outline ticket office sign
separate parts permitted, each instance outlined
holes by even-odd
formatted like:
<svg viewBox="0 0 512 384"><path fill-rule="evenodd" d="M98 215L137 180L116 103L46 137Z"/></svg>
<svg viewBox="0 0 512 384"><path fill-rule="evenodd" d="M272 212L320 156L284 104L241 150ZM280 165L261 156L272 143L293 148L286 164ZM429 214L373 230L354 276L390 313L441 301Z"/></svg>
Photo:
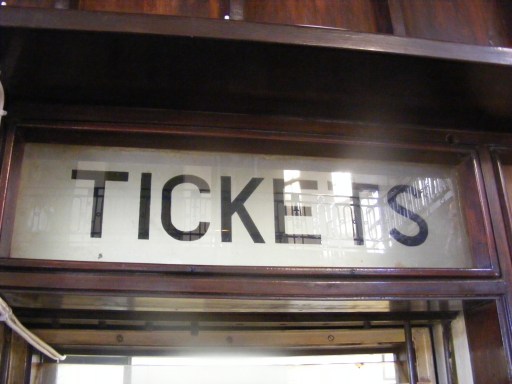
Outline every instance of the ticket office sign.
<svg viewBox="0 0 512 384"><path fill-rule="evenodd" d="M460 206L456 172L453 166L390 162L160 150L112 148L30 143L25 147L11 250L11 258L198 265L365 268L472 268L465 223Z"/></svg>

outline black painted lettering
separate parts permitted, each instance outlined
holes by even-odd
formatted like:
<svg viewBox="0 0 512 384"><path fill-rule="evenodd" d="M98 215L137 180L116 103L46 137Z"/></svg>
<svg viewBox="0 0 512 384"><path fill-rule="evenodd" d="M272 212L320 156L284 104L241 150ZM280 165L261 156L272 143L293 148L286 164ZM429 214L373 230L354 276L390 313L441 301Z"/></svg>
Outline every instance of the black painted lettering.
<svg viewBox="0 0 512 384"><path fill-rule="evenodd" d="M204 236L208 230L210 223L201 221L196 228L190 231L183 231L176 228L172 221L171 215L172 205L172 192L177 185L188 183L195 185L199 189L200 193L210 193L210 189L208 183L203 179L194 175L179 175L168 180L165 184L162 190L162 197L161 220L164 230L172 237L177 240L184 241L189 241L198 240Z"/></svg>
<svg viewBox="0 0 512 384"><path fill-rule="evenodd" d="M273 179L274 209L275 237L275 243L293 243L316 244L321 244L321 235L303 234L290 234L286 233L285 222L285 216L312 216L312 211L311 207L296 204L291 206L285 204L284 197L285 183L284 179ZM318 190L318 183L314 180L294 180L294 182L298 181L301 189Z"/></svg>
<svg viewBox="0 0 512 384"><path fill-rule="evenodd" d="M227 176L221 176L221 232L222 242L232 242L232 216L237 213L241 221L255 243L264 243L264 239L262 237L255 224L244 205L247 200L264 179L262 178L252 178L234 200L231 199L231 177Z"/></svg>
<svg viewBox="0 0 512 384"><path fill-rule="evenodd" d="M72 170L72 179L81 180L89 180L94 181L94 186L91 225L91 238L101 238L102 234L103 208L104 204L105 189L106 181L115 181L128 182L128 172L106 171L84 170Z"/></svg>
<svg viewBox="0 0 512 384"><path fill-rule="evenodd" d="M379 189L378 185L371 184L357 183L352 183L352 196L351 196L353 211L352 223L354 244L360 246L364 245L364 233L363 218L361 204L361 192L367 191L372 192L379 192ZM333 192L333 183L330 181L328 181L328 189Z"/></svg>
<svg viewBox="0 0 512 384"><path fill-rule="evenodd" d="M420 192L415 187L407 185L397 185L390 189L387 195L388 206L402 216L414 222L418 225L419 229L418 233L413 236L409 236L402 233L395 228L390 231L390 235L397 241L402 244L408 246L418 246L424 243L428 236L428 226L425 220L419 215L409 210L401 205L396 201L399 195L403 193L407 193L410 194L416 198L420 198Z"/></svg>
<svg viewBox="0 0 512 384"><path fill-rule="evenodd" d="M140 201L139 208L139 220L138 235L138 239L149 239L150 208L151 198L151 185L152 173L142 173L141 176Z"/></svg>
<svg viewBox="0 0 512 384"><path fill-rule="evenodd" d="M366 191L374 192L379 191L379 187L376 185L370 184L352 183L352 192L353 190L352 202L354 210L354 216L353 221L354 231L353 229L354 237L354 245L364 245L364 231L362 214L361 201L361 192Z"/></svg>

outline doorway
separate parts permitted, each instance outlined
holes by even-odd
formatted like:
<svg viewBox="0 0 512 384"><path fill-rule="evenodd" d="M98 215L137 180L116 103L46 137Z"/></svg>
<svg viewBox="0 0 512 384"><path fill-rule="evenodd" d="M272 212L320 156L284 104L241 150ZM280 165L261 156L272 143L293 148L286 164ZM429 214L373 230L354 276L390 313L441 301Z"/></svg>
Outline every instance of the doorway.
<svg viewBox="0 0 512 384"><path fill-rule="evenodd" d="M214 378L223 377L224 382L250 383L266 375L272 375L287 384L290 377L337 377L341 376L349 380L350 375L357 373L358 382L376 383L376 376L384 383L479 383L473 377L471 347L477 344L467 328L476 326L473 314L495 302L450 300L430 301L348 301L254 300L179 298L122 298L68 295L60 298L59 309L55 308L57 302L46 294L37 301L24 295L10 294L10 300L17 303L16 313L31 330L69 357L57 365L34 352L31 373L31 384L67 384L65 377L88 378L88 372L114 372L123 384L138 383L141 376L148 380L154 376L156 384L160 378L182 374L182 383L192 383L203 375ZM103 309L98 309L98 300L103 301ZM242 378L233 376L238 371L242 373ZM30 300L32 307L25 306Z"/></svg>

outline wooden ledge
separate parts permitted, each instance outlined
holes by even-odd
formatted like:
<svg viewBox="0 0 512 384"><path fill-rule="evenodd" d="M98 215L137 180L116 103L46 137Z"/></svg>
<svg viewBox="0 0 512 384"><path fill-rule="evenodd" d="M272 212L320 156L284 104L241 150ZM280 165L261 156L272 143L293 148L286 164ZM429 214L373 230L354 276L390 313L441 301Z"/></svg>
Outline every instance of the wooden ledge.
<svg viewBox="0 0 512 384"><path fill-rule="evenodd" d="M254 23L241 21L150 15L81 11L73 10L35 9L0 7L0 28L14 28L43 29L69 31L124 33L143 35L177 36L184 37L284 44L301 46L322 47L394 54L438 59L507 65L512 65L512 49L507 48L480 46L366 33L353 32L332 28Z"/></svg>

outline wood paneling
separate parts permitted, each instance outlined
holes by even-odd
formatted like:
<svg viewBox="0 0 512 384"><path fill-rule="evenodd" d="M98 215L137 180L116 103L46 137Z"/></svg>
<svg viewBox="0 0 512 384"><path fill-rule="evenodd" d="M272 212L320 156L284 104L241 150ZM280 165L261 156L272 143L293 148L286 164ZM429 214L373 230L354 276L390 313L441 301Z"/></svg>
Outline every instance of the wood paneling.
<svg viewBox="0 0 512 384"><path fill-rule="evenodd" d="M399 4L402 13L406 36L420 38L449 41L461 43L497 46L509 46L512 42L512 29L508 21L512 12L510 2L502 0L453 0L449 1L443 0L396 0Z"/></svg>
<svg viewBox="0 0 512 384"><path fill-rule="evenodd" d="M391 34L399 36L448 41L459 43L512 47L512 26L508 21L512 16L512 2L504 0L317 0L127 0L7 0L4 5L16 7L74 9L93 11L180 16L222 19L228 16L234 20L276 24L317 26L344 29L359 32Z"/></svg>
<svg viewBox="0 0 512 384"><path fill-rule="evenodd" d="M27 343L17 334L11 331L7 326L0 324L0 348L1 346L0 381L1 384L21 384L30 382L30 371L31 349Z"/></svg>
<svg viewBox="0 0 512 384"><path fill-rule="evenodd" d="M11 0L4 0L7 6L21 7L36 8L58 8L69 3L69 0Z"/></svg>
<svg viewBox="0 0 512 384"><path fill-rule="evenodd" d="M340 28L361 32L382 33L390 32L390 21L386 3L382 1L364 0L345 0L341 1L321 0L245 0L244 13L244 20L249 21L284 24L307 25Z"/></svg>
<svg viewBox="0 0 512 384"><path fill-rule="evenodd" d="M91 11L150 14L196 17L211 18L223 18L229 11L229 0L126 0L6 0L5 5L9 7L44 8L71 9L77 9Z"/></svg>
<svg viewBox="0 0 512 384"><path fill-rule="evenodd" d="M11 347L11 351L9 367L9 372L7 384L16 384L29 383L30 369L30 363L31 349L27 343L17 334L13 332L12 334Z"/></svg>
<svg viewBox="0 0 512 384"><path fill-rule="evenodd" d="M506 384L510 383L509 378L508 366L505 354L498 316L497 309L495 302L489 302L484 305L465 311L465 316L466 326L471 355L471 359L475 384Z"/></svg>
<svg viewBox="0 0 512 384"><path fill-rule="evenodd" d="M11 331L4 323L0 323L0 383L3 384L7 383L9 361L10 357L11 335Z"/></svg>
<svg viewBox="0 0 512 384"><path fill-rule="evenodd" d="M512 219L512 166L511 166L509 161L507 161L501 166L502 171L504 191L506 193L507 203L507 209L509 210L508 214Z"/></svg>
<svg viewBox="0 0 512 384"><path fill-rule="evenodd" d="M4 28L23 28L45 30L59 30L60 34L71 31L96 32L110 32L143 35L174 36L217 39L233 41L274 43L298 46L319 47L394 54L483 63L512 64L511 50L507 50L480 46L463 46L453 43L405 39L381 34L356 34L333 28L299 28L285 25L252 23L233 23L222 20L193 18L167 18L150 15L119 13L103 13L99 18L97 13L67 10L64 18L61 11L44 9L26 9L14 7L4 7L0 13L0 26Z"/></svg>
<svg viewBox="0 0 512 384"><path fill-rule="evenodd" d="M41 30L17 31L12 28L3 28L0 33L0 43L7 47L23 43L21 51L12 61L2 80L9 101L36 101L59 104L112 105L133 107L289 116L377 123L409 124L464 128L475 127L487 130L509 130L512 111L508 106L512 99L511 66L500 66L358 51L325 48L232 41L210 38L168 37L128 33L124 35ZM230 27L244 24L194 18L183 33L193 33L200 27L223 33L223 38L229 35L243 37ZM133 27L140 18L133 15L103 14L110 16L108 25ZM279 38L292 37L286 42L295 41L295 32L308 28L274 26ZM79 16L80 25L90 27L91 12L66 11L66 24L72 16ZM329 35L322 42L340 42L343 36ZM166 27L172 28L174 24L162 17L156 17L157 23L163 21ZM46 11L37 10L38 20L48 20ZM379 51L382 47L369 40L368 45ZM257 25L256 34L262 33L266 25ZM512 60L512 54L504 52L501 58ZM476 51L476 55L485 59L485 52ZM6 9L6 11L27 11L23 9ZM392 41L395 49L401 41ZM412 46L401 46L408 51ZM53 11L59 15L65 11Z"/></svg>
<svg viewBox="0 0 512 384"><path fill-rule="evenodd" d="M79 9L83 10L94 11L121 12L151 14L197 17L216 18L223 18L227 8L226 6L227 2L223 0L147 0L143 1L137 0L81 0L79 4Z"/></svg>
<svg viewBox="0 0 512 384"><path fill-rule="evenodd" d="M256 321L263 316L268 316L268 320L285 323L292 320L317 321L321 316L324 322L339 320L333 313L342 313L345 320L367 320L366 314L370 313L374 321L381 320L397 319L396 314L408 313L408 320L433 319L452 319L441 315L441 313L453 314L463 309L461 300L355 300L295 300L254 298L250 300L229 298L218 298L210 297L206 300L202 298L156 297L140 296L134 298L127 295L107 296L74 294L70 293L42 291L24 292L8 290L2 290L2 295L14 308L21 321L28 322L28 316L34 321L39 321L40 315L50 317L57 311L64 317L75 316L76 310L81 309L79 318L85 318L84 312L89 312L93 316L99 315L107 320L114 318L118 320L125 315L132 319L144 318L150 321L158 321L160 316L171 315L173 319L182 320L177 313L187 312L198 314L188 321L203 321L202 313L215 313L215 320L222 317L222 313L229 313L229 320L245 323L247 314L259 313L260 317L250 316ZM287 312L286 318L280 317L279 313ZM110 308L111 312L107 314L101 309ZM155 315L154 312L160 312L165 315ZM399 319L403 320L405 316L400 316ZM134 315L136 311L141 317Z"/></svg>
<svg viewBox="0 0 512 384"><path fill-rule="evenodd" d="M164 295L182 297L206 297L210 296L241 298L259 298L263 297L289 299L336 299L340 300L393 298L414 299L419 297L436 298L444 297L458 298L472 296L496 296L505 294L508 288L505 283L498 281L458 279L452 279L444 283L435 280L417 279L410 279L383 281L361 281L345 280L341 278L321 281L311 277L306 279L260 278L251 278L246 276L234 277L198 276L192 273L187 276L180 276L176 274L112 273L35 272L2 272L0 274L3 290L12 289L68 291L82 291L88 294L103 294L118 295L128 292L144 296Z"/></svg>
<svg viewBox="0 0 512 384"><path fill-rule="evenodd" d="M479 268L492 268L499 273L497 260L490 220L488 212L476 208L479 206L485 206L480 202L487 201L486 196L478 195L485 192L482 186L482 181L475 158L468 158L457 167L459 191L463 216L467 226L469 242L474 265ZM450 231L448 224L444 230Z"/></svg>

